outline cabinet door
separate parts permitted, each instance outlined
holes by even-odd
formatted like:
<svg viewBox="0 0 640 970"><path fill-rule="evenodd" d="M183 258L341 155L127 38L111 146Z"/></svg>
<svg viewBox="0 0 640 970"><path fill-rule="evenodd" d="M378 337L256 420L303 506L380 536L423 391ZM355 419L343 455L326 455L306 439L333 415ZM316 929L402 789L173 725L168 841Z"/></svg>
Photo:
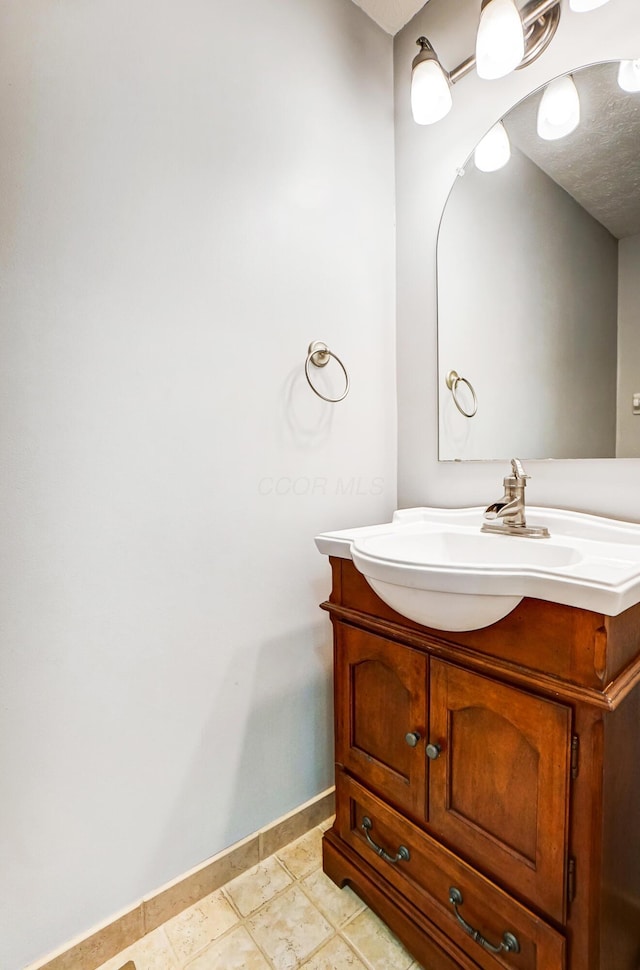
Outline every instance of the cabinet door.
<svg viewBox="0 0 640 970"><path fill-rule="evenodd" d="M431 829L465 858L515 892L531 901L559 922L564 921L571 730L570 708L434 659L430 674L430 741L441 748L440 756L430 762L428 815Z"/></svg>
<svg viewBox="0 0 640 970"><path fill-rule="evenodd" d="M338 623L336 627L335 658L336 761L388 800L424 823L426 804L425 780L426 772L425 750L427 661L425 654L361 630Z"/></svg>

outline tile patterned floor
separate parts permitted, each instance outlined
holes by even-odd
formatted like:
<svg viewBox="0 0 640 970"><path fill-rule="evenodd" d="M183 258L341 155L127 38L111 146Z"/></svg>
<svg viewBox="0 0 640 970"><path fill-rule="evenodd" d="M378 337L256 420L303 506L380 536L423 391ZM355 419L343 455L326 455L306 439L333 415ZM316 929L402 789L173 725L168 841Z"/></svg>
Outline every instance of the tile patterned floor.
<svg viewBox="0 0 640 970"><path fill-rule="evenodd" d="M120 970L131 960L136 970L422 970L386 927L348 887L340 891L321 871L321 837L329 822L313 830L172 919L102 966L99 970Z"/></svg>

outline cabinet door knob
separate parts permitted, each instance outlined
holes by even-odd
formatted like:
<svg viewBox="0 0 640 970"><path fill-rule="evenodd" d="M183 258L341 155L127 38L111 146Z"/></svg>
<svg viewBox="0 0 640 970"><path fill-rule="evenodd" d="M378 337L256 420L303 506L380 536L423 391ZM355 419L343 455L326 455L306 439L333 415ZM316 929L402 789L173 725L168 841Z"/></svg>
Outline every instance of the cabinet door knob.
<svg viewBox="0 0 640 970"><path fill-rule="evenodd" d="M436 760L439 756L441 752L441 747L437 744L431 744L431 743L426 746L426 752L427 756L431 761Z"/></svg>
<svg viewBox="0 0 640 970"><path fill-rule="evenodd" d="M408 732L405 736L405 740L408 745L415 748L420 740L421 736L418 732Z"/></svg>

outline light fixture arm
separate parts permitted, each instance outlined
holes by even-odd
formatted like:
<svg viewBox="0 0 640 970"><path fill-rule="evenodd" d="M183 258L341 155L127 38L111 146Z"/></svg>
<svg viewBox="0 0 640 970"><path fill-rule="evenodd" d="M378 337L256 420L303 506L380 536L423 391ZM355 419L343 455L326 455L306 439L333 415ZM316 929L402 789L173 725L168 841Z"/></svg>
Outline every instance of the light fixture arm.
<svg viewBox="0 0 640 970"><path fill-rule="evenodd" d="M525 37L525 55L518 69L527 65L541 55L551 41L557 28L560 16L561 0L532 0L523 9L521 13ZM475 52L449 72L445 72L451 85L455 84L473 70L476 64ZM416 42L425 53L425 57L433 55L433 48L426 37L420 37ZM420 53L416 56L416 62L420 57Z"/></svg>

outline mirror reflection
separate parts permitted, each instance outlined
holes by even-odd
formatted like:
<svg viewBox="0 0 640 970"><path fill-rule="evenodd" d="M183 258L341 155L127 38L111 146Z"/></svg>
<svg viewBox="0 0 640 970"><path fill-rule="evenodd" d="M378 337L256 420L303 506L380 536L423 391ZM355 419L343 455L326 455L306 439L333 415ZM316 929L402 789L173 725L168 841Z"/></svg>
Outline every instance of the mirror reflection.
<svg viewBox="0 0 640 970"><path fill-rule="evenodd" d="M507 459L514 454L530 459L640 457L640 62L609 62L587 66L538 90L514 107L484 139L459 173L445 207L438 237L439 460Z"/></svg>

